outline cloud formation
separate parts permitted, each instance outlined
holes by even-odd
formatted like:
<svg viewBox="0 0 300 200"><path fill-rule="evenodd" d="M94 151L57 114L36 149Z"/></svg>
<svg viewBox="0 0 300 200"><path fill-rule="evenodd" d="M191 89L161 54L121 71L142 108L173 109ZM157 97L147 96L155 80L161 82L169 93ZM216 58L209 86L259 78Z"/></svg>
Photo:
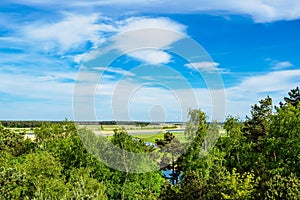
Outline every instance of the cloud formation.
<svg viewBox="0 0 300 200"><path fill-rule="evenodd" d="M103 11L109 9L111 14L114 15L121 13L155 13L159 14L174 13L182 14L193 13L209 13L222 16L227 15L246 15L251 17L256 23L263 23L281 20L292 20L300 18L300 5L298 0L255 0L247 1L225 0L220 1L202 0L191 0L179 1L163 0L165 1L157 0L144 1L132 0L91 0L87 1L83 0L72 1L67 3L57 0L49 1L27 0L11 0L8 2L12 3L12 2L29 6L38 7L44 6L45 7L55 9L58 7L62 9L70 9L83 12L92 8L96 8Z"/></svg>
<svg viewBox="0 0 300 200"><path fill-rule="evenodd" d="M220 68L217 67L221 64L215 62L209 61L203 61L201 62L194 62L186 64L185 65L188 69L204 71L210 73L218 73L216 72L223 73L228 73L226 69Z"/></svg>
<svg viewBox="0 0 300 200"><path fill-rule="evenodd" d="M281 70L294 66L290 61L284 61L282 62L276 62L273 67L274 70Z"/></svg>
<svg viewBox="0 0 300 200"><path fill-rule="evenodd" d="M98 14L78 15L68 13L64 18L55 22L50 22L38 21L20 28L25 40L31 41L33 48L41 48L46 52L56 52L60 55L68 54L68 58L73 58L75 63L80 63L88 54L84 52L71 56L70 53L85 50L86 46L90 44L92 49L96 49L101 44L112 37L113 43L110 47L121 51L125 54L141 61L151 64L156 64L167 63L171 61L171 57L168 53L164 51L168 46L177 41L185 34L186 30L185 26L167 18L160 17L156 18L138 17L133 17L123 20L116 21Z"/></svg>
<svg viewBox="0 0 300 200"><path fill-rule="evenodd" d="M266 23L281 20L291 20L300 18L300 6L297 0L263 0L241 1L226 0L220 1L199 0L173 1L168 0L164 1L154 0L145 1L133 0L79 0L66 3L60 0L47 1L33 0L5 0L0 3L4 9L6 4L25 5L23 11L15 10L1 15L0 24L4 35L0 37L0 47L4 49L1 53L0 88L2 104L2 118L9 118L8 113L12 116L30 117L37 111L44 111L38 115L45 118L51 115L55 119L63 119L65 113L71 113L71 102L77 69L72 68L73 64L79 65L88 55L87 51L97 48L110 38L114 38L110 47L119 51L136 61L155 65L160 64L175 63L175 59L167 51L170 46L180 40L182 35L187 34L187 26L165 17L128 17L133 15L137 16L144 13L152 15L163 14L202 13L220 16L237 15L248 16L258 23ZM228 113L242 116L249 111L251 105L269 93L277 101L282 98L291 87L299 84L300 70L288 70L295 64L288 61L273 61L266 68L272 67L273 72L253 72L248 76L242 75L232 81L234 86L225 88L227 95ZM82 92L83 99L94 87L86 80L99 78L99 73L106 71L101 83L97 87L96 96L99 100L99 116L104 113L108 114L99 119L111 119L111 100L117 83L115 77L126 76L126 86L136 83L136 74L121 68L121 64L115 68L98 67L83 75L84 79L78 81L82 81L84 85ZM146 86L133 95L131 107L134 117L138 119L147 118L149 108L158 104L165 108L168 120L178 120L180 106L173 95L161 87L154 87ZM187 68L191 70L202 70L207 72L224 74L229 73L216 62L200 62L194 60L189 64L176 66L189 74ZM211 115L212 102L208 89L198 87L193 88L201 104L200 107ZM147 80L167 79L166 74L157 72L157 76L149 76ZM185 97L190 97L187 90L178 89L177 93ZM182 98L186 105L191 105L190 98ZM125 96L127 90L122 90L118 95ZM116 110L124 104L117 102ZM172 76L170 78L178 82L178 77ZM168 30L159 32L152 31L158 29ZM211 90L212 94L221 92ZM198 31L204 31L200 25ZM27 12L21 20L22 13ZM220 60L221 66L226 65ZM35 10L28 12L28 8ZM139 87L138 84L131 87ZM130 82L130 78L135 81ZM116 100L120 99L117 95Z"/></svg>

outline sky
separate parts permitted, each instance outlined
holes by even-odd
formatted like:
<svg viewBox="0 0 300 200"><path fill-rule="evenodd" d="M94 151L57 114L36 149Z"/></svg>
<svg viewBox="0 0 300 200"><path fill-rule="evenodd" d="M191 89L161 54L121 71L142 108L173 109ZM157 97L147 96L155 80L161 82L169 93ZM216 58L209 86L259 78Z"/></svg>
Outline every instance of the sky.
<svg viewBox="0 0 300 200"><path fill-rule="evenodd" d="M241 1L226 0L220 1L198 0L173 1L167 0L76 0L72 1L8 0L1 0L0 8L0 120L62 120L66 118L70 120L99 120L172 121L186 121L188 109L199 108L207 113L209 121L214 120L223 121L229 115L245 118L250 112L251 106L269 94L275 105L292 89L299 85L300 77L300 5L297 0L263 0Z"/></svg>

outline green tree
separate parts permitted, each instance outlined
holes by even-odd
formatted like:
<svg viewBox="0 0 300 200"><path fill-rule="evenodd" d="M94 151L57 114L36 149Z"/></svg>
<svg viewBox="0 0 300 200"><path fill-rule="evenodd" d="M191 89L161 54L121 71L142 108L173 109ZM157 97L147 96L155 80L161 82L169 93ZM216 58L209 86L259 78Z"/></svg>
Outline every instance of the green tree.
<svg viewBox="0 0 300 200"><path fill-rule="evenodd" d="M259 101L259 105L255 104L255 105L251 107L251 118L247 116L244 125L243 131L248 140L253 143L253 148L258 152L262 152L262 144L268 133L270 121L272 114L272 100L268 95L267 98L263 99Z"/></svg>
<svg viewBox="0 0 300 200"><path fill-rule="evenodd" d="M183 147L180 143L180 141L176 138L174 134L167 131L164 135L164 139L158 139L155 141L156 145L160 148L160 152L163 154L161 159L160 166L162 166L163 171L164 170L171 170L170 178L173 185L178 184L179 182L179 177L181 173L181 165L182 159L181 155L183 152Z"/></svg>
<svg viewBox="0 0 300 200"><path fill-rule="evenodd" d="M289 104L295 107L297 107L300 101L300 91L299 87L295 87L297 88L293 89L289 92L288 93L288 97L284 97L284 99L285 103L280 102L280 107L282 107Z"/></svg>
<svg viewBox="0 0 300 200"><path fill-rule="evenodd" d="M254 174L249 172L246 172L242 174L236 172L236 169L233 169L231 173L227 173L227 174L223 180L224 181L219 181L219 189L224 191L221 193L222 197L221 199L242 200L250 199L254 199L255 187L257 185L257 181Z"/></svg>
<svg viewBox="0 0 300 200"><path fill-rule="evenodd" d="M29 152L33 149L34 149L34 145L33 145L31 140L23 138L25 137L25 134L21 132L13 131L10 130L2 126L1 122L0 124L0 151L5 151L15 156L18 156L24 153Z"/></svg>
<svg viewBox="0 0 300 200"><path fill-rule="evenodd" d="M297 176L295 176L292 172L290 175L286 176L281 176L280 174L276 174L269 179L264 185L265 189L266 187L266 191L264 194L264 199L269 200L297 200L300 198L300 182Z"/></svg>
<svg viewBox="0 0 300 200"><path fill-rule="evenodd" d="M194 110L189 110L189 119L187 123L185 132L184 132L188 142L188 147L185 151L184 155L183 166L184 173L186 174L193 171L196 171L199 166L199 162L201 161L203 157L206 153L202 147L204 140L204 139L207 134L208 126L206 122L207 117L206 116L204 112L203 113L200 109L196 109Z"/></svg>
<svg viewBox="0 0 300 200"><path fill-rule="evenodd" d="M259 101L259 104L255 104L255 105L251 107L251 118L247 117L246 121L244 122L244 126L242 129L247 142L243 143L243 151L245 156L243 160L244 164L243 163L243 168L245 172L253 170L255 175L261 178L260 184L264 182L264 181L268 179L269 174L268 170L266 166L266 159L265 150L266 146L264 144L269 133L271 118L273 114L272 105L272 100L268 95L266 98ZM255 193L260 195L263 191ZM258 185L258 188L262 189L261 185Z"/></svg>
<svg viewBox="0 0 300 200"><path fill-rule="evenodd" d="M113 137L110 141L116 146L123 151L113 151L111 157L114 157L115 163L117 165L124 165L125 171L119 171L113 170L113 174L111 178L113 187L110 191L110 198L115 199L157 199L160 194L162 185L164 184L164 180L161 171L155 171L143 173L134 173L134 169L144 169L145 171L149 171L146 169L152 169L155 163L147 157L148 148L142 140L133 137L127 134L126 130L120 129L122 130L116 130Z"/></svg>
<svg viewBox="0 0 300 200"><path fill-rule="evenodd" d="M105 193L106 192L106 188L103 182L100 182L95 179L91 177L92 171L91 169L85 168L80 168L78 169L74 168L70 173L70 177L68 182L67 185L70 190L70 198L73 199L99 199L103 200L107 199L107 197Z"/></svg>
<svg viewBox="0 0 300 200"><path fill-rule="evenodd" d="M53 157L49 153L43 152L38 153L31 153L24 156L24 158L12 158L8 161L8 165L4 166L0 172L1 176L0 180L1 184L1 196L7 199L31 199L36 198L41 195L46 199L61 199L65 198L68 194L68 188L64 185L64 176L62 176L61 171L62 169L60 163Z"/></svg>
<svg viewBox="0 0 300 200"><path fill-rule="evenodd" d="M201 199L205 197L206 189L210 176L212 175L211 170L217 166L221 165L222 161L222 155L218 154L221 153L214 148L212 148L208 154L207 145L205 142L209 128L208 124L206 122L207 117L206 117L205 113L198 109L194 110L189 110L189 119L187 123L185 134L189 143L188 147L183 155L182 168L183 173L181 193L181 197L177 199Z"/></svg>
<svg viewBox="0 0 300 200"><path fill-rule="evenodd" d="M300 176L299 167L300 169L300 107L295 107L291 104L289 104L281 108L273 117L270 125L270 129L268 137L265 143L266 149L266 154L269 158L268 167L274 171L280 172L281 175L287 175L294 172L298 176Z"/></svg>
<svg viewBox="0 0 300 200"><path fill-rule="evenodd" d="M243 172L245 172L251 169L247 168L249 165L248 160L249 154L248 156L249 149L252 146L246 142L246 138L241 130L243 126L241 125L243 125L239 118L236 118L231 116L228 117L227 117L223 127L225 129L226 133L226 134L220 137L216 145L220 150L220 151L225 152L224 161L224 166L226 166L227 170L232 171L235 167L238 171Z"/></svg>

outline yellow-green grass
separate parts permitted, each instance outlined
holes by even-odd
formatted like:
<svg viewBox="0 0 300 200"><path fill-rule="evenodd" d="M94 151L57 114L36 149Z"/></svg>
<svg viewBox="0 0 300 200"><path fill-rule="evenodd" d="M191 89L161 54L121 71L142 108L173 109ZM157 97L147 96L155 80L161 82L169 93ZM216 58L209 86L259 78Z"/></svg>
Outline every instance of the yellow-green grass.
<svg viewBox="0 0 300 200"><path fill-rule="evenodd" d="M156 143L155 142L155 140L158 139L163 139L164 137L164 133L162 132L160 133L155 133L139 134L129 134L136 138L139 138L145 141L146 142ZM173 133L178 140L182 143L185 143L186 141L185 137L183 132L175 132L177 133ZM112 136L111 134L110 136L106 136L110 139Z"/></svg>
<svg viewBox="0 0 300 200"><path fill-rule="evenodd" d="M153 134L149 133L150 134L132 134L133 137L139 138L145 141L146 142L150 142L155 143L155 140L158 139L163 139L164 137L164 133L157 133Z"/></svg>
<svg viewBox="0 0 300 200"><path fill-rule="evenodd" d="M161 125L149 125L145 127L142 127L134 125L77 125L81 128L83 127L90 130L100 130L111 131L115 129L123 128L127 130L151 130L164 129L168 129L165 127L168 127L170 129L174 129L178 128L181 129L185 126L177 126L169 125L167 126L163 124L159 124Z"/></svg>

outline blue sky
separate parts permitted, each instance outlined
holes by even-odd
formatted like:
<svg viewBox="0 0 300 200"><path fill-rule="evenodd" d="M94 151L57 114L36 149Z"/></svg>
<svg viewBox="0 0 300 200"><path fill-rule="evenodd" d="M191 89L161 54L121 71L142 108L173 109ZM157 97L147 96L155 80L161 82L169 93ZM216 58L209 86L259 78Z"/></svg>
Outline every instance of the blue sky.
<svg viewBox="0 0 300 200"><path fill-rule="evenodd" d="M51 1L25 0L5 0L0 3L0 115L0 119L24 120L61 120L65 118L79 120L127 120L182 121L186 120L187 109L199 107L207 113L210 119L223 121L226 116L231 115L244 117L249 114L250 106L268 95L272 97L275 104L282 100L289 90L299 85L300 75L300 5L297 0L265 0L242 1L224 0L218 3L206 0L189 0L181 2L152 0L148 1L128 0L80 0L67 2L55 0Z"/></svg>

